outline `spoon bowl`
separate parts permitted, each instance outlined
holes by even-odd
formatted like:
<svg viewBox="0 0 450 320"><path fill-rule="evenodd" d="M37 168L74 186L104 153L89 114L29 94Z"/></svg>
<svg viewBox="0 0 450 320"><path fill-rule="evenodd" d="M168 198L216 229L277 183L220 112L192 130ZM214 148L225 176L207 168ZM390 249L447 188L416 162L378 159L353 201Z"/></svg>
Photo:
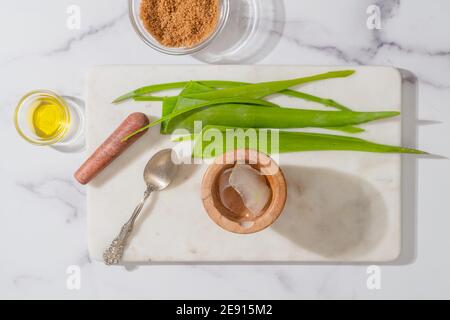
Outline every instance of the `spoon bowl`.
<svg viewBox="0 0 450 320"><path fill-rule="evenodd" d="M173 180L177 172L178 168L176 161L176 153L171 149L167 149L160 151L153 156L147 164L144 170L144 180L148 187L155 191L160 191L168 187Z"/></svg>

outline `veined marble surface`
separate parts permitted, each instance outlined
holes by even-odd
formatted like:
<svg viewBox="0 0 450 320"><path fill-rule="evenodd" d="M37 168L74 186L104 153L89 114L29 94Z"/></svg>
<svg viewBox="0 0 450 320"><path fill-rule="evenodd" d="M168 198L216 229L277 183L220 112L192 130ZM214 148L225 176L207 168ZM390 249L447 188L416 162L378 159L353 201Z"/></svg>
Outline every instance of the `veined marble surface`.
<svg viewBox="0 0 450 320"><path fill-rule="evenodd" d="M85 157L84 153L67 154L48 148L34 147L21 140L11 123L14 106L25 92L38 88L50 88L67 95L83 96L86 72L91 66L101 64L188 64L202 63L203 58L165 56L151 50L134 34L127 17L127 2L123 0L46 0L38 1L2 1L0 5L0 132L4 150L0 159L0 182L2 231L0 237L0 298L262 298L266 299L303 298L450 298L450 258L448 254L450 215L450 206L446 200L450 186L450 162L446 159L422 158L409 168L417 170L417 185L408 185L406 189L417 195L416 205L410 206L405 227L412 258L396 264L381 266L381 290L369 290L366 284L368 277L366 265L161 265L111 268L89 260L87 252L86 232L85 190L74 182L71 175ZM411 97L411 103L417 100L417 140L419 148L445 157L450 156L450 43L448 39L450 1L394 0L379 1L359 0L284 0L285 16L267 17L270 28L265 31L273 41L259 61L246 61L264 64L340 65L389 65L405 69L417 77L417 97ZM374 31L366 27L367 7L372 4L380 5L382 17L382 30ZM74 4L81 8L81 30L69 30L66 26L67 8ZM81 273L80 290L72 290L70 272L69 266L78 266ZM411 86L414 78L410 73L405 82Z"/></svg>

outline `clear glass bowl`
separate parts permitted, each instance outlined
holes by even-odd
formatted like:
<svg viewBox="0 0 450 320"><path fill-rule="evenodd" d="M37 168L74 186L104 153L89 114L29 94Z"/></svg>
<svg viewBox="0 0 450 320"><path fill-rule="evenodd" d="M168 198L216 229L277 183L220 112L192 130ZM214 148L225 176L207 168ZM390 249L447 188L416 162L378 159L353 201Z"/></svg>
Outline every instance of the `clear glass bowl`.
<svg viewBox="0 0 450 320"><path fill-rule="evenodd" d="M145 28L140 18L140 6L141 0L129 0L129 16L133 27L138 35L147 45L160 52L171 55L183 55L194 54L207 47L222 30L228 19L230 9L229 0L220 0L220 16L215 30L207 39L192 47L185 47L177 48L167 47L159 43Z"/></svg>
<svg viewBox="0 0 450 320"><path fill-rule="evenodd" d="M69 97L63 97L50 90L37 90L28 93L22 98L16 108L14 115L14 124L20 136L27 141L32 144L40 146L67 146L78 140L83 133L84 127L84 115L79 105ZM31 122L31 118L36 106L37 101L42 101L42 99L48 99L56 103L61 106L61 117L60 121L62 125L61 129L58 129L57 133L48 137L44 137L37 134Z"/></svg>
<svg viewBox="0 0 450 320"><path fill-rule="evenodd" d="M266 57L278 44L284 31L285 21L285 7L283 1L277 0L233 0L229 2L230 8L229 16L225 27L213 42L204 50L194 55L194 58L206 63L215 64L254 64Z"/></svg>

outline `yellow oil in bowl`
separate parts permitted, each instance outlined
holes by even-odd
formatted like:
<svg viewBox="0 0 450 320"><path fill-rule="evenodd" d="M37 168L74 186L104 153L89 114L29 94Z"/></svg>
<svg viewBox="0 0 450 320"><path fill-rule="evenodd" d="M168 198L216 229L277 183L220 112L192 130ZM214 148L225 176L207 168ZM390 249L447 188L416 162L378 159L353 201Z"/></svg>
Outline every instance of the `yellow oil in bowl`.
<svg viewBox="0 0 450 320"><path fill-rule="evenodd" d="M54 144L63 139L69 129L71 124L70 111L66 102L59 96L49 91L34 91L23 98L16 111L15 121L17 129L23 138L34 144L43 145Z"/></svg>
<svg viewBox="0 0 450 320"><path fill-rule="evenodd" d="M37 99L29 110L29 123L30 127L38 137L44 140L52 140L63 134L70 125L70 120L67 116L66 106L63 105L58 101L52 97L43 97Z"/></svg>

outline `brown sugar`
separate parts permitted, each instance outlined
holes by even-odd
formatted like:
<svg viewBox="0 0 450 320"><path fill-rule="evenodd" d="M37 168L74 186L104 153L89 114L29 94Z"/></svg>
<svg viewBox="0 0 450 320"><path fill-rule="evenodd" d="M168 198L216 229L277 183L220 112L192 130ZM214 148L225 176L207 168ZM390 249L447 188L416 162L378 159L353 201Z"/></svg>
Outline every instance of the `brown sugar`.
<svg viewBox="0 0 450 320"><path fill-rule="evenodd" d="M168 47L192 47L204 40L213 33L217 25L220 13L220 9L219 0L142 0L140 8L140 17L147 31L161 44Z"/></svg>

